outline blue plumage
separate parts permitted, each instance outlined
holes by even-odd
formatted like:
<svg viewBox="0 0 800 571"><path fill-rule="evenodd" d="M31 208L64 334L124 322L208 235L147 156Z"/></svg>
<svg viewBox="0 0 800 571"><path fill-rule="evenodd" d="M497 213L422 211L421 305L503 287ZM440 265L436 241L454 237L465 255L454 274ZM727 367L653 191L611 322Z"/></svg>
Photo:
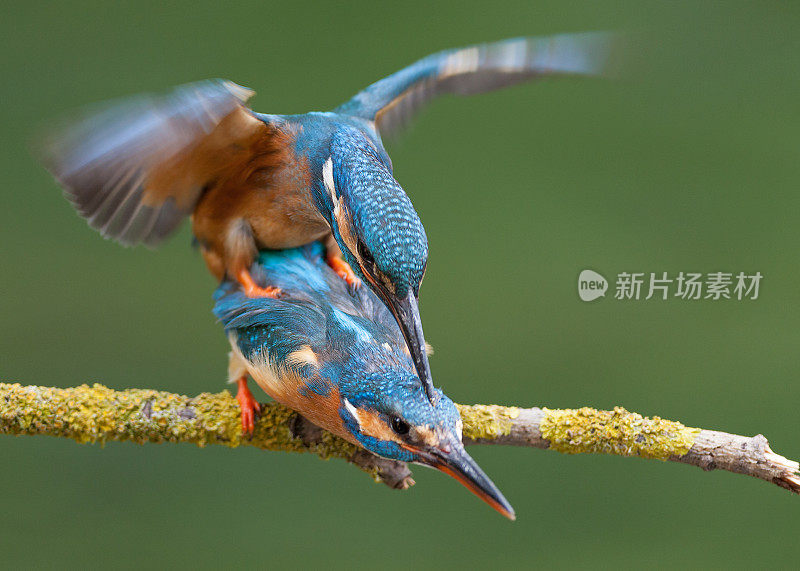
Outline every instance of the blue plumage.
<svg viewBox="0 0 800 571"><path fill-rule="evenodd" d="M608 67L614 37L604 32L576 33L537 38L524 37L438 52L427 57L372 84L336 109L338 113L374 120L383 135L391 134L408 122L418 110L434 98L444 94L467 95L489 91L533 79L559 75L599 75Z"/></svg>
<svg viewBox="0 0 800 571"><path fill-rule="evenodd" d="M239 344L246 356L266 345L274 363L284 366L288 355L306 345L319 355L336 355L338 359L349 360L362 357L366 345L372 357L397 362L395 352L386 350L382 345L386 342L395 348L403 346L402 337L391 315L369 290L362 288L353 291L326 264L322 245L317 242L303 247L289 250L261 252L252 273L259 283L280 288L283 294L278 298L248 298L234 281L225 281L215 293L216 306L213 311L228 331L235 331L239 337ZM402 360L409 371L414 369L409 357L404 356Z"/></svg>
<svg viewBox="0 0 800 571"><path fill-rule="evenodd" d="M144 96L83 117L47 139L42 156L79 212L102 234L128 244L156 244L176 229L183 217L191 214L195 239L211 272L218 277L238 280L250 297L276 295L276 290L258 290L247 271L257 250L295 247L332 236L342 257L331 244L328 262L354 287L359 279L387 305L402 332L429 399L435 400L417 299L427 263L428 247L425 231L408 197L392 175L392 164L382 142L418 110L438 95L479 93L536 78L570 74L593 75L603 72L612 44L609 34L596 33L515 39L435 53L367 87L334 111L287 115L255 113L244 105L253 92L231 82L214 80L184 86L165 96Z"/></svg>
<svg viewBox="0 0 800 571"><path fill-rule="evenodd" d="M405 348L403 338L392 316L382 303L366 287L352 291L325 263L323 247L318 243L291 250L261 252L252 273L261 284L281 288L281 298L248 298L235 282L227 281L220 286L215 294L214 313L224 325L226 332L236 334L237 344L245 358L252 360L258 355L267 354L272 365L280 369L293 369L307 379L318 373L321 378L318 382L335 384L342 394L358 400L365 391L382 392L398 390L420 392L423 386L414 372L413 364ZM318 372L289 361L288 356L304 347L310 347L318 361Z"/></svg>
<svg viewBox="0 0 800 571"><path fill-rule="evenodd" d="M103 235L126 244L157 245L191 215L195 240L210 271L222 281L214 310L225 326L232 344L230 375L237 380L244 430L251 429L258 406L247 388L247 372L271 395L325 427L383 456L426 463L456 476L507 516L512 509L462 449L456 408L432 383L417 299L428 260L427 236L416 211L395 177L381 138L394 133L421 107L440 95L481 93L531 79L563 75L598 75L604 71L614 41L609 34L598 33L515 39L435 53L367 87L334 111L287 115L259 114L244 105L254 92L228 81L214 80L183 86L164 96L144 96L89 113L58 130L42 144L43 159L81 215ZM313 241L326 239L327 251Z"/></svg>
<svg viewBox="0 0 800 571"><path fill-rule="evenodd" d="M513 510L494 485L466 453L461 442L461 420L455 404L437 388L435 404L430 402L414 367L398 325L384 304L367 288L352 290L325 263L323 247L317 242L297 249L261 252L251 271L261 286L280 287L281 298L248 298L234 281L226 281L216 291L214 312L224 326L236 355L245 370L275 399L297 410L321 426L381 456L403 461L430 465L454 476L505 515L513 518Z"/></svg>
<svg viewBox="0 0 800 571"><path fill-rule="evenodd" d="M336 188L340 190L342 198L351 208L351 216L355 234L361 238L364 247L374 261L379 274L387 277L393 285L397 296L406 297L410 288L418 295L428 256L427 236L420 220L407 195L392 176L391 167L376 148L371 146L362 132L353 128L340 128L331 140L333 175ZM342 251L345 258L352 267L359 268L358 251L352 253L349 248ZM334 233L341 233L337 223L334 228Z"/></svg>

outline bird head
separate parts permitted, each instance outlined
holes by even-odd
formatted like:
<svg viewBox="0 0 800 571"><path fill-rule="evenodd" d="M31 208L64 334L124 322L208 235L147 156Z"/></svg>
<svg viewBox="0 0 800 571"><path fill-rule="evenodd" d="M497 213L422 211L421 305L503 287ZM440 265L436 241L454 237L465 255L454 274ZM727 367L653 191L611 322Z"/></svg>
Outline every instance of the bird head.
<svg viewBox="0 0 800 571"><path fill-rule="evenodd" d="M334 138L332 155L322 164L322 180L330 207L329 218L333 234L342 252L344 259L390 310L400 327L429 401L435 402L436 396L431 377L418 305L420 285L426 270L428 254L427 238L421 222L408 197L392 176L387 158L380 147L359 132L346 131Z"/></svg>
<svg viewBox="0 0 800 571"><path fill-rule="evenodd" d="M508 519L515 519L514 510L495 485L467 453L462 442L462 421L454 402L436 388L438 398L434 406L430 403L417 377L412 375L400 380L393 378L398 373L396 368L394 374L374 373L373 378L359 384L355 392L342 393L340 414L345 430L363 447L380 456L429 466L450 475Z"/></svg>

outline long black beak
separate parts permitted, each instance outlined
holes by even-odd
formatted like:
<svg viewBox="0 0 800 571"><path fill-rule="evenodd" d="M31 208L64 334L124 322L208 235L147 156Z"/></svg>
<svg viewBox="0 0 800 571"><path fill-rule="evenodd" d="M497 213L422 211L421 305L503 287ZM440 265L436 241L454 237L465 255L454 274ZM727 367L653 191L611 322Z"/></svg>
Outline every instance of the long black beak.
<svg viewBox="0 0 800 571"><path fill-rule="evenodd" d="M408 347L418 375L422 383L429 401L434 405L436 404L437 396L433 385L418 306L418 300L410 288L407 296L403 298L388 294L385 301L399 324Z"/></svg>
<svg viewBox="0 0 800 571"><path fill-rule="evenodd" d="M431 452L415 450L422 462L431 466L453 477L501 514L511 520L515 520L515 513L513 508L495 485L471 457L467 453L460 442L452 442L447 451L438 448Z"/></svg>

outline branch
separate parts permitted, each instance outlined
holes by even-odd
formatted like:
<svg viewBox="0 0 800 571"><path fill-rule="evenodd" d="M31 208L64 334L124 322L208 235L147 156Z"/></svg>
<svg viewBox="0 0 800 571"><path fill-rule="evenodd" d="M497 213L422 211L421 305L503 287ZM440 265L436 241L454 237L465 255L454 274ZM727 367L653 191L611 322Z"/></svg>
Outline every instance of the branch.
<svg viewBox="0 0 800 571"><path fill-rule="evenodd" d="M687 427L679 422L662 419L658 417L648 418L616 406L611 412L587 407L576 409L519 408L481 405L459 406L464 423L464 443L522 446L553 450L567 454L598 453L656 459L692 465L707 471L719 469L763 479L800 495L800 465L772 451L766 438L762 435L748 437L717 431Z"/></svg>
<svg viewBox="0 0 800 571"><path fill-rule="evenodd" d="M298 414L276 403L262 404L262 413L252 438L245 437L241 432L238 402L226 391L215 394L205 393L191 397L153 390L133 389L116 391L99 384L65 389L0 383L0 434L66 436L82 443L115 441L192 443L201 446L219 444L231 447L252 446L265 450L315 453L323 458L340 458L352 463L393 488L404 489L414 484L407 464L378 457L317 427ZM700 467L706 470L720 469L761 479L800 494L800 468L797 463L772 452L764 436L746 437L720 432L687 427L680 423L655 417L647 418L619 407L609 412L591 408L571 409L524 408L480 405L459 405L464 427L464 443L523 446L553 450L564 453L599 453L674 461Z"/></svg>

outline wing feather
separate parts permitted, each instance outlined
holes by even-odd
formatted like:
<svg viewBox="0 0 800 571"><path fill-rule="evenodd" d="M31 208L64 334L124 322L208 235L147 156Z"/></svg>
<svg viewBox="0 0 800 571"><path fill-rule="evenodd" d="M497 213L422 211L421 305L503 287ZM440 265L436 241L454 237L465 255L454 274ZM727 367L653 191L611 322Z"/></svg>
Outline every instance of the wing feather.
<svg viewBox="0 0 800 571"><path fill-rule="evenodd" d="M173 232L191 211L205 188L223 174L249 158L254 143L269 134L268 126L244 105L254 92L228 81L210 80L179 87L164 96L142 96L105 105L103 109L90 111L56 129L42 142L42 158L46 166L64 188L66 196L91 226L107 237L128 245L143 243L153 247Z"/></svg>
<svg viewBox="0 0 800 571"><path fill-rule="evenodd" d="M600 75L606 69L615 37L608 33L568 34L537 38L519 38L436 53L369 86L336 110L374 121L382 136L392 135L409 122L417 111L436 97L444 94L467 95L490 91L533 79L562 75Z"/></svg>

